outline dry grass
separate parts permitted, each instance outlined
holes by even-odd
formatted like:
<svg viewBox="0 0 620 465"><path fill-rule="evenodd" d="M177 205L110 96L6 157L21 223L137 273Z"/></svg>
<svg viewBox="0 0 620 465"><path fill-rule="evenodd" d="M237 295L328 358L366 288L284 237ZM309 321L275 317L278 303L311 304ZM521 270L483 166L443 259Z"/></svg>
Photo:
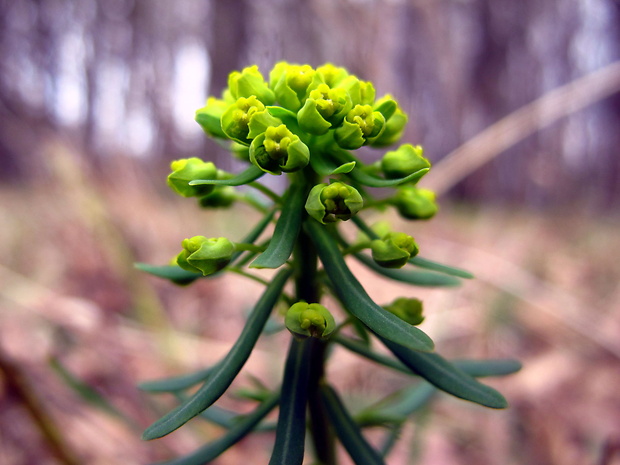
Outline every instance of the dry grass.
<svg viewBox="0 0 620 465"><path fill-rule="evenodd" d="M37 185L0 193L0 349L62 432L62 442L80 464L140 464L186 452L220 433L215 427L195 421L166 438L150 443L139 442L140 431L170 404L170 399L145 396L134 387L142 380L188 371L210 364L225 352L241 328L243 314L261 288L239 277L221 278L179 288L133 270L134 260L163 263L176 252L181 238L200 233L242 236L243 220L253 214L200 213L191 200L177 199L135 165L114 181L95 182L95 175L62 146L55 146L49 153L48 178ZM388 463L395 465L411 464L595 464L605 445L620 441L620 312L619 221L575 214L541 214L504 209L473 209L445 206L437 218L423 225L394 221L417 237L425 256L472 270L478 278L455 290L419 290L389 284L356 267L356 272L379 302L385 302L396 292L424 297L428 318L422 327L436 339L440 351L449 356L520 358L525 368L513 377L490 380L511 402L511 409L498 413L440 395L429 411L410 422ZM0 377L0 465L55 464L49 446L7 380ZM338 350L328 370L355 399L367 402L405 380L373 367L356 357ZM246 370L273 387L279 380L286 334L261 341ZM50 367L50 358L58 359L65 367L107 399L124 416L124 420L83 401ZM217 464L266 463L273 437L260 434L221 456ZM239 385L248 384L248 376L240 376Z"/></svg>

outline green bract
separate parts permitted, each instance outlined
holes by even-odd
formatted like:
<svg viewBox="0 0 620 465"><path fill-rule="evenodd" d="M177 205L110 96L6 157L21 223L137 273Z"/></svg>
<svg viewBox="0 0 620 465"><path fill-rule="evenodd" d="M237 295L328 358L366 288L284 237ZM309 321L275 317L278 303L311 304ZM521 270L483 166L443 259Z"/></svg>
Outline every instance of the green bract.
<svg viewBox="0 0 620 465"><path fill-rule="evenodd" d="M262 170L270 174L278 175L284 172L293 172L302 169L309 163L310 155L308 147L302 142L298 136L294 134L283 124L276 127L271 126L253 140L250 146L250 161Z"/></svg>
<svg viewBox="0 0 620 465"><path fill-rule="evenodd" d="M266 105L270 105L274 103L275 99L275 93L269 88L268 84L264 79L257 66L253 65L245 68L241 72L235 71L230 74L228 80L228 88L232 97L236 99L243 97L247 98L254 96L259 100Z"/></svg>
<svg viewBox="0 0 620 465"><path fill-rule="evenodd" d="M419 250L414 238L402 232L391 232L381 239L373 240L371 246L373 260L379 265L386 268L402 268L409 260L409 259L417 254Z"/></svg>
<svg viewBox="0 0 620 465"><path fill-rule="evenodd" d="M323 224L335 222L339 220L348 220L359 211L363 206L363 199L360 193L356 189L341 182L335 182L329 185L325 184L319 184L313 187L308 196L305 208L309 215Z"/></svg>
<svg viewBox="0 0 620 465"><path fill-rule="evenodd" d="M396 196L391 201L396 207L399 213L405 218L413 220L422 219L428 219L432 217L436 214L438 207L435 201L435 193L427 189L418 188L413 186L405 186L398 189Z"/></svg>
<svg viewBox="0 0 620 465"><path fill-rule="evenodd" d="M288 330L298 337L304 338L308 337L327 338L334 330L336 326L334 318L328 310L323 306L317 303L298 302L290 307L286 314L285 320L285 324Z"/></svg>
<svg viewBox="0 0 620 465"><path fill-rule="evenodd" d="M414 146L410 144L405 144L400 146L397 150L387 152L383 157L381 161L381 168L386 178L391 179L401 178L425 168L430 168L431 164L427 159L423 157L423 150L421 146Z"/></svg>
<svg viewBox="0 0 620 465"><path fill-rule="evenodd" d="M404 321L412 325L419 325L424 321L423 310L423 305L421 300L414 298L405 298L401 297L396 299L390 304L384 307L384 308L400 318Z"/></svg>
<svg viewBox="0 0 620 465"><path fill-rule="evenodd" d="M177 193L185 197L202 196L208 195L213 189L213 186L208 185L192 186L188 182L198 179L216 179L217 175L217 170L215 166L212 162L205 162L198 158L193 157L188 159L182 159L171 162L172 173L168 175L167 182L170 187Z"/></svg>
<svg viewBox="0 0 620 465"><path fill-rule="evenodd" d="M221 270L229 264L235 249L235 245L229 240L223 237L217 238L207 238L203 236L193 236L195 237L183 240L182 245L183 249L177 257L176 261L179 266L185 270L202 273L204 277Z"/></svg>
<svg viewBox="0 0 620 465"><path fill-rule="evenodd" d="M419 257L414 238L381 222L370 228L363 217L367 210L380 210L391 204L407 219L423 219L432 217L438 209L432 192L414 186L431 168L420 146L406 144L366 162L370 151L360 158L351 152L363 146L378 147L398 143L408 118L390 94L377 100L374 85L329 63L315 69L308 65L279 62L271 69L268 82L255 65L231 73L221 98L210 97L194 117L207 135L225 140L236 165L244 165L235 174L217 170L214 164L194 158L173 161L167 184L184 197L196 197L203 208L235 208L234 232L242 237L235 242L223 237L195 236L182 241L182 250L172 263L162 266L139 264L138 268L182 286L231 272L265 286L229 351L213 364L190 374L143 384L145 390L174 393L180 403L146 429L142 437L147 440L161 438L199 416L222 427L220 435L188 455L159 463L197 465L214 462L218 456L254 430L276 429L269 465L300 465L307 459L306 434L312 435L315 464L338 465L336 437L356 465L382 465L404 422L438 390L490 408L505 408L507 402L498 392L471 377L515 372L520 366L512 361L450 362L437 355L433 341L418 325L423 321L421 300L401 297L384 307L376 303L349 267L349 256L380 278L416 286L454 286L473 276L466 271ZM377 364L417 377L416 384L391 393L353 417L330 382L326 365L335 343ZM235 412L222 409L216 402L229 390L239 375L260 337L286 328L292 333L280 380L253 380L254 388L245 388L245 397L259 402L251 411ZM365 426L383 426L387 433L381 453L365 439ZM344 318L338 328L331 313L320 302L327 293ZM242 229L247 215L243 207L255 209L261 217L246 231ZM219 313L222 299L206 300L205 310ZM264 419L277 406L277 423ZM383 344L391 355L376 351L375 344ZM283 175L284 182L272 183L271 175ZM203 210L208 227L216 223ZM213 291L226 293L229 286L215 287ZM242 284L232 292L246 293ZM389 192L374 197L375 189ZM279 310L284 304L288 310L284 316ZM340 222L351 219L346 229ZM278 193L269 188L276 183Z"/></svg>
<svg viewBox="0 0 620 465"><path fill-rule="evenodd" d="M226 133L222 130L221 118L225 111L229 108L230 104L224 100L213 97L209 97L207 100L206 106L196 111L195 119L206 133L212 137L223 138L227 137Z"/></svg>

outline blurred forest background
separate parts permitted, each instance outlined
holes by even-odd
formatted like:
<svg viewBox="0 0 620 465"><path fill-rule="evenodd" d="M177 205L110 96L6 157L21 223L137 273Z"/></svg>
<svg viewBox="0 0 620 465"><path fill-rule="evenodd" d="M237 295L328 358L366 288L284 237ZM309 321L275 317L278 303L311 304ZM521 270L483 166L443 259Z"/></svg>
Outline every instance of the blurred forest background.
<svg viewBox="0 0 620 465"><path fill-rule="evenodd" d="M226 152L204 136L192 116L210 94L220 95L229 72L256 63L265 74L279 60L318 65L331 61L374 83L378 94L392 93L411 118L403 140L421 145L436 168L421 184L438 190L443 210L427 225L400 225L420 241L425 256L470 269L479 278L455 290L421 290L429 314L424 326L448 355L519 358L526 367L516 376L491 382L505 392L512 408L505 412L487 412L443 397L403 432L404 440L387 462L391 464L620 464L620 312L620 247L618 205L620 201L620 3L615 0L176 0L0 0L0 465L144 463L186 452L220 433L213 425L199 425L152 444L139 443L140 432L163 407L134 388L142 380L203 367L226 349L237 333L255 288L242 281L208 282L178 289L133 271L132 262L164 263L175 254L182 238L197 234L222 235L243 230L243 215L198 211L194 203L174 198L163 182L171 160L195 155L215 162L221 169L237 169ZM372 368L345 354L336 374L355 397L371 399L391 386L388 382L361 376ZM224 455L216 463L266 462L273 439L263 435ZM280 368L269 363L282 341L274 338L249 361L251 374L278 379ZM378 286L373 295L388 299L391 289Z"/></svg>

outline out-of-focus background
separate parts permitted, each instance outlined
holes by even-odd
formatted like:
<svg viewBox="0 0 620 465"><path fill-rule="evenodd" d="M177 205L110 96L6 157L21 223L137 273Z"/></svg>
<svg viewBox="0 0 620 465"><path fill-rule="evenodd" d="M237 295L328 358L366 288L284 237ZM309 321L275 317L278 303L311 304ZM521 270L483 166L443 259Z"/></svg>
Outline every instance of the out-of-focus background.
<svg viewBox="0 0 620 465"><path fill-rule="evenodd" d="M199 234L238 238L252 212L241 207L232 214L199 210L193 201L175 197L164 184L170 160L199 155L225 169L236 169L226 152L204 135L192 117L210 94L220 95L230 71L257 63L265 74L279 60L318 65L331 61L374 83L379 95L391 92L411 117L404 141L423 145L435 168L420 185L438 190L441 213L429 223L406 223L387 214L398 226L416 237L425 257L470 269L477 277L457 289L435 290L393 287L362 270L355 270L378 302L388 302L395 293L424 298L427 318L423 326L446 356L520 359L525 366L519 374L488 381L506 395L512 407L498 413L443 396L407 425L389 464L620 464L620 243L618 206L620 191L620 4L613 0L272 0L252 1L80 0L0 0L0 464L142 464L188 452L222 433L217 427L196 421L160 441L141 443L140 431L174 402L166 396L150 397L135 388L140 381L190 371L217 361L239 333L245 313L260 289L240 278L209 279L182 289L135 271L134 261L163 264L177 253L181 239ZM336 353L329 372L356 403L367 403L406 381L341 351ZM279 380L285 335L261 341L238 385L251 385L251 375L274 387ZM274 436L262 433L221 456L215 464L267 463Z"/></svg>

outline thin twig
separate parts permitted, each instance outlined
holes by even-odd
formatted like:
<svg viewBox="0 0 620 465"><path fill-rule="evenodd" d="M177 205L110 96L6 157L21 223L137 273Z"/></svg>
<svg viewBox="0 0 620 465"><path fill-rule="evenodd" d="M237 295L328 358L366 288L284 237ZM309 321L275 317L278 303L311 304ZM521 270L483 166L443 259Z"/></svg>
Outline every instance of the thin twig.
<svg viewBox="0 0 620 465"><path fill-rule="evenodd" d="M487 128L450 153L436 164L423 181L424 186L441 195L481 166L528 136L542 129L563 117L567 116L620 91L620 61L618 61L551 91L534 101L520 108Z"/></svg>

